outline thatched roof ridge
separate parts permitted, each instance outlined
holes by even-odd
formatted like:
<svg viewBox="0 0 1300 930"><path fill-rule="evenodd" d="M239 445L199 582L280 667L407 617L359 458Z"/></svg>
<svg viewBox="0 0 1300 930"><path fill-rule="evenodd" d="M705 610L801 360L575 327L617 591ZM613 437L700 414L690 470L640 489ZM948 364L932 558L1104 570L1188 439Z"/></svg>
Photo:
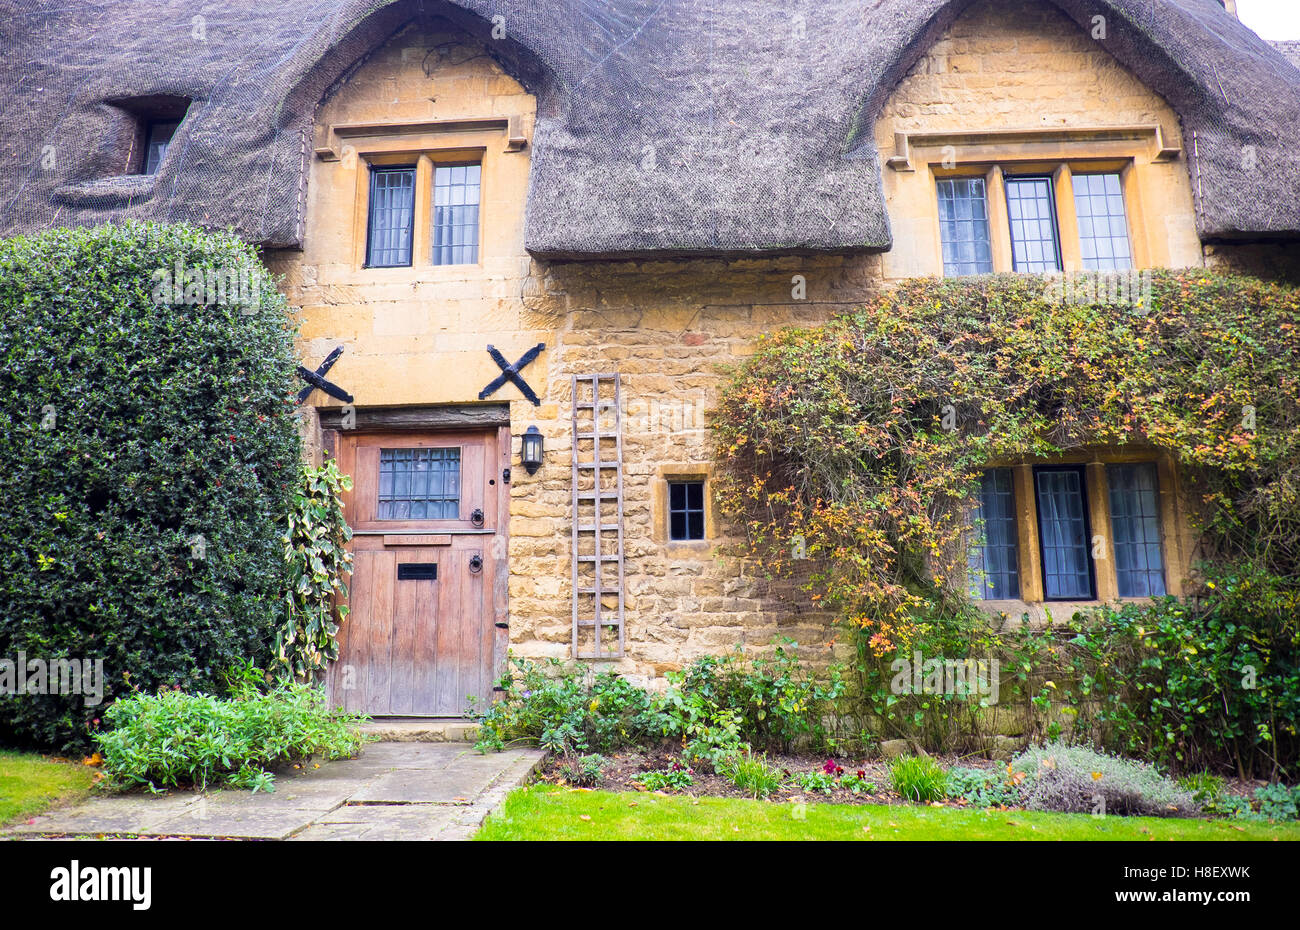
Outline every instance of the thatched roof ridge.
<svg viewBox="0 0 1300 930"><path fill-rule="evenodd" d="M525 243L533 253L563 257L875 249L892 245L870 125L889 91L928 45L973 0L229 0L221 5L188 0L6 0L0 22L0 127L0 234L133 217L233 227L247 238L274 246L301 245L312 115L322 96L361 58L416 16L446 16L477 37L539 99ZM1046 0L1089 30L1094 16L1107 16L1106 48L1180 113L1203 239L1300 235L1300 70L1211 0ZM109 101L148 95L184 96L194 101L173 155L155 178L114 177L133 122ZM505 39L491 38L494 15L502 17Z"/></svg>

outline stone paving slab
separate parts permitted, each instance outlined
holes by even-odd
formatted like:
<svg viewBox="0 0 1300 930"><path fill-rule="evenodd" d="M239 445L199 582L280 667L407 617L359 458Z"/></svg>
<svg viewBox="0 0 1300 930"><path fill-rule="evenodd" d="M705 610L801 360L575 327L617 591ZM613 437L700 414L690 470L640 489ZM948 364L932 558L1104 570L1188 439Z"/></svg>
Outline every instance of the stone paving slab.
<svg viewBox="0 0 1300 930"><path fill-rule="evenodd" d="M167 836L226 839L299 840L392 839L397 840L468 839L512 788L524 783L539 766L546 753L522 748L483 756L462 743L368 743L359 758L325 763L278 776L274 793L232 790L174 791L156 796L136 793L95 798L78 806L56 810L23 823L0 829L0 839L38 839L54 836L130 835L145 838Z"/></svg>

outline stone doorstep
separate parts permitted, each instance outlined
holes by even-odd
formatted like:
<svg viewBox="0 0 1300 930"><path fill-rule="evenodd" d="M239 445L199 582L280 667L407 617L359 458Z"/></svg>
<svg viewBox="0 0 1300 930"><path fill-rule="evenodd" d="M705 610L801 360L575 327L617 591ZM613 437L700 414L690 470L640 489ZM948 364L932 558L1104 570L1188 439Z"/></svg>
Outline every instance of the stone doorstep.
<svg viewBox="0 0 1300 930"><path fill-rule="evenodd" d="M461 718L415 718L389 717L373 719L360 727L363 734L385 742L475 742L478 736L478 724Z"/></svg>

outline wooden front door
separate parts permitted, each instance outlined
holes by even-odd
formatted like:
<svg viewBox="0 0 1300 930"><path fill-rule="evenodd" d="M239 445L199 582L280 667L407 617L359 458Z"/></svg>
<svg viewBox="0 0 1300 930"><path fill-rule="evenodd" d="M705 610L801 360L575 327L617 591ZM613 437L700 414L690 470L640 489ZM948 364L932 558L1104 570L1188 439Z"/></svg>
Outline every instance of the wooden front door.
<svg viewBox="0 0 1300 930"><path fill-rule="evenodd" d="M354 535L348 615L339 629L340 656L327 675L332 702L348 710L383 716L460 716L473 696L481 707L490 701L497 641L495 623L504 589L505 517L502 467L509 454L508 429L459 432L338 434L339 469L353 477L353 489L343 500Z"/></svg>

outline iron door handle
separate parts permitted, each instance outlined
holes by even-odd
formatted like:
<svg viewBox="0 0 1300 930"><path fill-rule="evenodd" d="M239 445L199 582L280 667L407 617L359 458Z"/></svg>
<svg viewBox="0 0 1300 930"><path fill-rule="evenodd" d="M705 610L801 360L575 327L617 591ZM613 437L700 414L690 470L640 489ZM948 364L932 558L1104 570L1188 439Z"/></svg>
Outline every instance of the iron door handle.
<svg viewBox="0 0 1300 930"><path fill-rule="evenodd" d="M483 561L480 555L476 554L469 559L469 569L471 573L478 574L482 569Z"/></svg>
<svg viewBox="0 0 1300 930"><path fill-rule="evenodd" d="M482 509L477 508L470 514L470 523L476 527L482 527L484 524L484 514Z"/></svg>

